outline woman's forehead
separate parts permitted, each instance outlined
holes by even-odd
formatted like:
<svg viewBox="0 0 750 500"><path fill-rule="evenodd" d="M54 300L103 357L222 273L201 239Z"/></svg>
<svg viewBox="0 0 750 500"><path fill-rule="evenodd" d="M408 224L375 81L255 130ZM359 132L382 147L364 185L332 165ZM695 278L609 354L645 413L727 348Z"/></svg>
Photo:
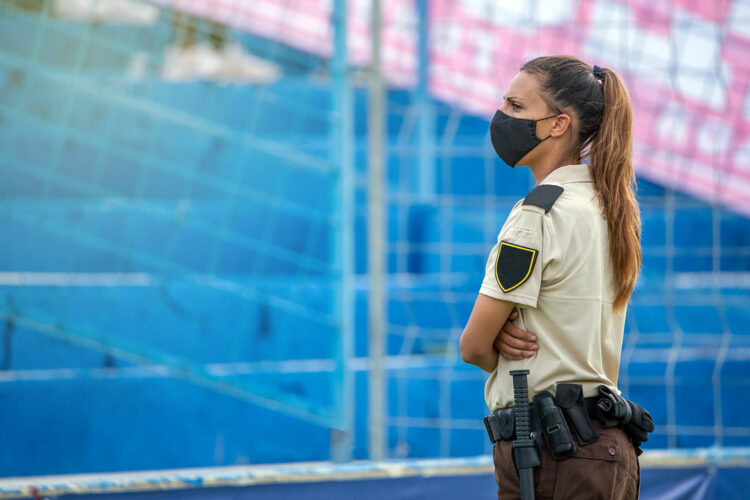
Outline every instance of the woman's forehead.
<svg viewBox="0 0 750 500"><path fill-rule="evenodd" d="M541 97L538 90L539 86L538 78L534 75L521 71L512 80L505 94L506 98L516 97L528 102L539 100L541 101Z"/></svg>

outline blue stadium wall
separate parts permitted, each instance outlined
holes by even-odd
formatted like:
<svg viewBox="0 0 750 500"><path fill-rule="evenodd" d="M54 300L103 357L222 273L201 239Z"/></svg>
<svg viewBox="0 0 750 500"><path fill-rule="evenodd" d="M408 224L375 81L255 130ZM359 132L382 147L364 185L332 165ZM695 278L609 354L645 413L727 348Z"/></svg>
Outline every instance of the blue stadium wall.
<svg viewBox="0 0 750 500"><path fill-rule="evenodd" d="M316 460L329 459L329 431L172 377L164 377L117 358L9 321L1 326L0 421L3 437L0 476L13 476ZM165 233L174 247L172 258L181 268L233 277L303 304L311 299L307 291L333 285L311 271L304 281L279 279L290 271L288 262L267 259L260 275L253 263L262 256L226 247L209 269L204 258L212 242L190 226L162 223L126 204L85 196L59 182L44 182L44 166L56 135L43 124L54 121L68 95L55 82L12 67L32 43L25 28L0 17L0 94L4 103L0 115L0 152L12 147L15 154L4 158L0 188L0 220L10 242L0 246L0 270L7 272L160 272L158 268L70 238L68 232L110 229L117 248L149 251ZM0 291L5 313L43 312L49 320L102 328L115 324L135 347L157 336L167 342L162 348L198 363L276 360L330 358L329 343L309 341L329 335L324 324L291 324L284 314L260 304L252 306L221 290L209 290L178 274L153 286L87 287L3 286ZM718 214L720 242L725 250L750 248L750 226L748 219L640 180L644 258L642 278L628 317L628 332L664 334L662 343L637 343L638 354L673 347L676 324L685 335L680 345L713 351L729 330L732 347L750 347L750 311L747 290L713 288L711 283L689 289L665 290L665 272L711 272L714 260L710 250L697 255L694 249L711 249ZM163 127L157 146L179 167L180 159L215 176L254 186L282 178L280 195L314 207L334 189L324 176L306 175L271 156L244 157L240 147L187 128ZM408 253L409 283L389 281L389 297L435 290L439 262L423 245L438 242L485 244L482 225L487 215L483 206L458 208L447 218L444 207L410 201L407 219L391 217L387 233L391 242L407 240L415 249ZM742 402L750 361L726 359L720 369L722 421L716 423L712 395L715 355L678 361L674 374L678 425L743 427L747 423ZM163 106L232 127L247 124L241 110L259 99L260 88L170 83L151 80L118 82L124 88ZM92 174L92 148L85 145L106 115L107 103L83 91L72 96L75 105L68 124L79 139L62 150L55 177L86 183ZM192 202L184 217L209 223L225 201L223 188L159 178L161 170L151 169L146 194L149 210L172 211L187 191ZM438 194L488 194L518 200L531 184L526 171L498 167L493 186L466 174L482 158L456 156L450 159L450 183L438 182ZM651 411L658 425L667 422L667 387L652 381L666 377L669 359L649 356L627 358L620 374L627 394ZM296 252L324 258L330 250L324 243L313 249L297 245L297 234L310 228L269 206L239 206L232 224L237 229L257 227L259 218L277 217L278 230L267 236ZM388 301L389 324L439 329L452 325L438 301L415 302L407 312L400 300ZM281 100L314 107L330 98L329 90L287 68L287 77L270 88ZM457 379L451 383L451 417L468 419L483 416L482 381ZM100 184L125 199L133 194L144 166L112 158L101 171ZM292 373L273 374L282 389L313 400L329 399L326 374ZM408 416L433 419L441 414L434 394L438 380L409 379ZM117 143L141 145L150 124L148 114L122 108L117 112ZM355 458L367 457L367 372L357 370ZM487 452L480 421L474 430L453 429L449 456L474 456ZM366 94L360 88L355 95L355 161L360 179L364 179L366 162ZM281 140L287 132L287 108L268 103L253 110L265 136ZM408 429L408 458L440 456L438 428ZM62 65L69 56L66 22L47 20L54 28L46 36L41 58ZM324 159L328 141L327 129L313 119L294 132L303 138L300 147ZM366 272L365 183L360 181L356 197L357 273ZM86 56L90 83L108 85L96 72L123 68L129 59L93 50ZM488 120L462 117L455 144L484 146ZM356 298L356 356L367 356L366 288L360 286ZM399 130L412 95L405 91L389 91L388 131ZM481 276L485 257L455 257L449 267L457 276ZM404 159L389 151L388 183L391 190L404 190ZM729 251L721 256L721 270L729 272L750 270L750 255ZM26 91L30 113L41 120L20 123L11 106ZM59 378L14 380L13 371L58 369ZM688 435L678 436L678 447L711 446L714 436ZM445 348L419 338L411 354L443 354ZM457 279L449 292L476 292L478 280ZM99 25L97 36L125 39L127 30ZM437 102L437 130L442 130L451 109ZM724 436L725 446L750 445L750 436ZM400 354L402 338L391 335L388 340L388 354ZM649 440L649 447L667 448L669 441L664 433ZM138 40L146 48L167 41L157 30L153 40ZM679 202L672 222L665 217L668 200ZM398 408L398 389L393 381L388 408ZM473 302L466 300L455 305L467 318ZM263 40L244 39L262 55ZM674 228L673 247L664 238L669 224ZM457 362L456 373L477 370ZM396 270L396 253L389 253L389 268ZM511 205L495 214L503 221ZM392 215L400 208L390 203L387 211ZM397 443L391 428L389 445Z"/></svg>

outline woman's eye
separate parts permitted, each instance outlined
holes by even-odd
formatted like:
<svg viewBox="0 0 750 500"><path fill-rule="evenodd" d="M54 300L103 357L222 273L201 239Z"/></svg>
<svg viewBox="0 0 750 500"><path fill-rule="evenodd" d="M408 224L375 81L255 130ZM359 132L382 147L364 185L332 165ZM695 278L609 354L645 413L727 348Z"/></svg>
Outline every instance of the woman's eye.
<svg viewBox="0 0 750 500"><path fill-rule="evenodd" d="M512 104L512 106L513 110L517 111L521 109L521 107L517 104L513 103L515 104Z"/></svg>

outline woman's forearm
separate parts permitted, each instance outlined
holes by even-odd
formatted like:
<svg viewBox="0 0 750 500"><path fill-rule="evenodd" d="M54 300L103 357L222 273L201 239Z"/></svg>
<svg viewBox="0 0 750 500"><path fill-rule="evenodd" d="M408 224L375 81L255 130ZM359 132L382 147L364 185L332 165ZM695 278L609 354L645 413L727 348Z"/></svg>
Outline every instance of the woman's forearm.
<svg viewBox="0 0 750 500"><path fill-rule="evenodd" d="M463 361L474 365L489 373L493 372L497 366L499 353L494 345L498 335L514 307L514 303L493 298L480 293L477 297L471 314L459 342L459 348Z"/></svg>
<svg viewBox="0 0 750 500"><path fill-rule="evenodd" d="M499 353L494 347L478 355L467 362L476 366L489 373L493 372L497 367L498 362L499 358Z"/></svg>

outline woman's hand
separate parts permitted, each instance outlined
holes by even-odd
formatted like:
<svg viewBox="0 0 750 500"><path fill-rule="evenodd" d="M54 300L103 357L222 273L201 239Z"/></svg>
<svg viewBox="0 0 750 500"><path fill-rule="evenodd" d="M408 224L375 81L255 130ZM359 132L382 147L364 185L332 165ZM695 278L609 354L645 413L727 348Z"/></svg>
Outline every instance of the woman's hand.
<svg viewBox="0 0 750 500"><path fill-rule="evenodd" d="M537 338L534 334L525 330L519 328L512 324L512 321L518 318L519 312L514 309L501 329L494 342L494 346L501 356L509 360L519 360L533 356L540 347L536 343Z"/></svg>

